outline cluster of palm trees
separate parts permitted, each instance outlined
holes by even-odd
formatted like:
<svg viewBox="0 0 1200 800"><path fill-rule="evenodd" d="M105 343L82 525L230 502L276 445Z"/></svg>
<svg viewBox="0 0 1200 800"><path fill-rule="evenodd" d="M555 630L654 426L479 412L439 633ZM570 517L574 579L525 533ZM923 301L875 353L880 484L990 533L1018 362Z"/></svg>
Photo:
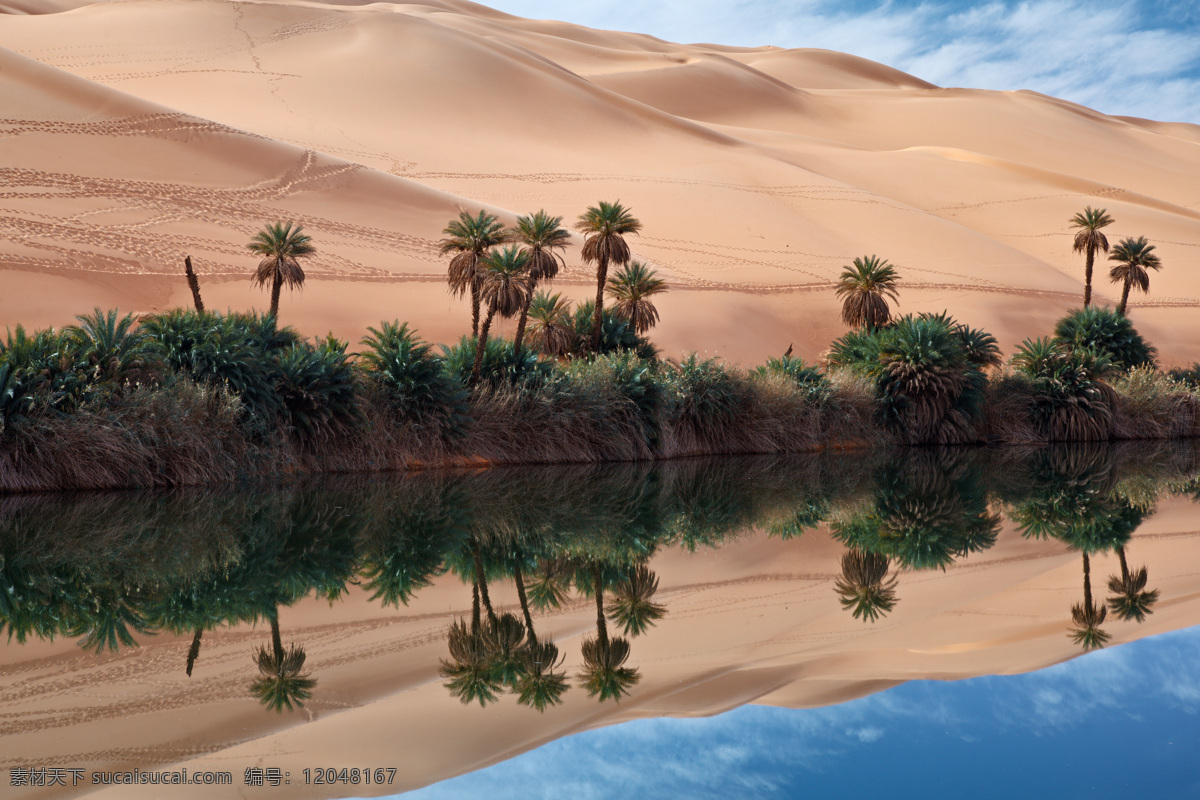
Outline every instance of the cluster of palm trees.
<svg viewBox="0 0 1200 800"><path fill-rule="evenodd" d="M571 238L560 217L541 211L518 218L515 225L506 229L495 216L482 209L474 216L464 211L443 230L445 237L440 243L442 255L453 254L446 277L451 290L458 298L470 294L472 309L472 335L477 341L473 375L478 377L493 318L519 316L513 347L518 355L523 344L527 321L533 318L533 336L543 354L566 356L574 337L568 326L569 305L559 294L537 293L538 284L553 280L565 264L562 254ZM643 263L632 260L625 236L639 233L642 224L619 202L600 202L582 214L574 227L586 236L582 253L583 262L597 265L597 287L589 349L595 351L600 345L605 291L616 301L615 311L640 334L650 329L660 318L650 298L666 290L665 282ZM623 269L611 278L607 273L613 263Z"/></svg>
<svg viewBox="0 0 1200 800"><path fill-rule="evenodd" d="M1125 316L1130 292L1133 288L1144 293L1149 290L1149 271L1162 269L1161 259L1154 253L1155 247L1143 236L1125 238L1111 248L1102 229L1115 222L1105 209L1094 209L1089 206L1071 218L1070 227L1078 229L1073 242L1073 251L1085 254L1085 283L1083 307L1091 305L1094 264L1097 251L1107 253L1113 264L1109 271L1110 282L1122 284L1122 296L1116 311ZM892 320L888 300L899 302L896 288L898 277L894 266L876 255L853 259L853 264L844 268L837 283L836 294L842 301L842 321L850 327L871 330L887 325Z"/></svg>
<svg viewBox="0 0 1200 800"><path fill-rule="evenodd" d="M480 541L473 537L468 546L472 562L472 618L454 620L448 629L447 644L450 658L442 660L440 671L451 694L465 704L477 702L483 707L507 690L517 695L517 702L542 712L560 703L569 686L566 670L561 669L565 657L553 641L537 634L530 604L540 609L559 608L568 597L571 582L596 600L597 633L581 642L583 665L577 676L580 686L599 701L618 700L642 679L638 669L626 665L631 651L628 638L608 635L608 618L618 621L627 635L637 637L665 615L665 608L652 600L659 586L658 577L643 562L614 575L611 567L597 561L583 562L562 557L540 561L528 591L518 557L512 564L522 618L508 612L498 614L492 604ZM605 601L605 589L611 589L613 595Z"/></svg>

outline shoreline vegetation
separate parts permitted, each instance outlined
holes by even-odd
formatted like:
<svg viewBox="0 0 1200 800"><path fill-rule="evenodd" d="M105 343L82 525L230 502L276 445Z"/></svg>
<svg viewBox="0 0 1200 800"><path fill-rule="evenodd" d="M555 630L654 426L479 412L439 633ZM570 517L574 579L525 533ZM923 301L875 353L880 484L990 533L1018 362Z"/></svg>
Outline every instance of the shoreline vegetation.
<svg viewBox="0 0 1200 800"><path fill-rule="evenodd" d="M888 301L897 302L898 269L875 256L853 260L836 285L849 333L835 340L817 365L786 354L748 370L694 354L664 360L646 335L660 318L651 298L669 288L650 267L633 259L624 238L642 226L619 202L590 208L579 219L584 262L597 264L597 298L573 308L558 295L536 289L556 276L568 238L560 218L539 211L506 230L490 213L462 214L444 229L450 291L472 299L472 335L438 349L398 320L370 328L357 353L332 335L311 340L277 323L280 289L304 284L300 260L316 254L310 238L292 223L268 225L247 247L261 259L252 280L271 289L271 313L206 312L189 259L184 267L196 310L176 309L139 318L97 308L63 330L10 330L0 344L0 492L181 486L296 474L411 470L429 467L648 461L698 456L796 453L889 446L1016 444L1182 438L1200 435L1200 368L1158 371L1155 349L1138 334L1123 309L1129 288L1148 289L1143 267L1161 268L1145 240L1127 240L1114 251L1112 280L1126 283L1120 310L1086 304L1059 321L1052 335L1027 340L1005 361L993 336L942 313L892 316ZM1087 251L1089 279L1095 249L1108 250L1102 233L1076 239L1076 250ZM490 333L495 316L519 319L514 342ZM1090 208L1072 224L1108 225L1112 219Z"/></svg>

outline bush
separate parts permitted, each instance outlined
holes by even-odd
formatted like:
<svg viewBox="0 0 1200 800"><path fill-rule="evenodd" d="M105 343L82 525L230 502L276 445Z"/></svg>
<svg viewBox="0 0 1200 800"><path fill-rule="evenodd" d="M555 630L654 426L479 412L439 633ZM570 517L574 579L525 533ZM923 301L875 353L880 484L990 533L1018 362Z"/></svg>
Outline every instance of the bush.
<svg viewBox="0 0 1200 800"><path fill-rule="evenodd" d="M70 326L62 331L62 343L72 352L78 368L83 370L92 385L106 385L117 392L134 383L152 383L158 380L163 368L162 349L158 342L144 330L133 329L134 319L132 313L120 318L116 309L105 312L96 307L91 315L78 315L79 325Z"/></svg>
<svg viewBox="0 0 1200 800"><path fill-rule="evenodd" d="M478 383L493 388L505 385L517 385L536 386L545 381L553 372L553 364L539 359L538 354L525 347L516 355L512 342L502 337L488 337L485 347ZM477 347L477 338L464 335L458 343L452 346L442 345L444 367L447 374L461 386L468 386L472 375Z"/></svg>
<svg viewBox="0 0 1200 800"><path fill-rule="evenodd" d="M1171 369L1165 374L1171 379L1183 385L1192 390L1200 390L1200 361L1186 368L1178 367Z"/></svg>
<svg viewBox="0 0 1200 800"><path fill-rule="evenodd" d="M635 407L643 438L651 451L658 447L659 439L659 415L663 405L665 389L652 363L627 351L600 356L590 361L576 361L571 363L564 372L565 379L578 386L606 384Z"/></svg>
<svg viewBox="0 0 1200 800"><path fill-rule="evenodd" d="M362 417L355 372L346 355L346 344L331 335L313 345L303 341L281 351L276 361L275 391L280 400L281 416L302 443L312 448L316 442L355 425Z"/></svg>
<svg viewBox="0 0 1200 800"><path fill-rule="evenodd" d="M613 309L606 307L601 312L601 334L599 346L595 352L597 355L631 350L639 359L652 360L658 358L658 351L649 340L637 334L630 322L619 317ZM595 301L588 301L579 305L572 314L571 321L575 334L571 352L577 355L591 352L591 338L594 319Z"/></svg>
<svg viewBox="0 0 1200 800"><path fill-rule="evenodd" d="M1141 337L1127 317L1111 309L1095 306L1090 306L1071 313L1059 321L1055 328L1055 339L1074 350L1089 350L1108 358L1115 367L1123 371L1142 366L1154 367L1156 350Z"/></svg>
<svg viewBox="0 0 1200 800"><path fill-rule="evenodd" d="M1102 378L1113 370L1112 362L1104 355L1085 349L1071 348L1061 341L1041 339L1025 339L1011 359L1012 366L1029 380L1030 410L1037 434L1051 441L1085 441L1106 439L1111 436L1115 395Z"/></svg>
<svg viewBox="0 0 1200 800"><path fill-rule="evenodd" d="M1200 413L1200 398L1187 386L1147 366L1135 368L1115 380L1112 385L1116 400L1114 420L1114 434L1117 438L1156 439L1184 437L1196 435L1198 417Z"/></svg>
<svg viewBox="0 0 1200 800"><path fill-rule="evenodd" d="M448 438L460 436L467 421L466 392L461 383L448 375L441 359L432 354L432 345L423 341L405 324L390 322L381 324L381 329L369 328L370 335L361 340L369 349L360 356L367 368L366 374L386 395L390 408L402 422L425 429L433 430Z"/></svg>

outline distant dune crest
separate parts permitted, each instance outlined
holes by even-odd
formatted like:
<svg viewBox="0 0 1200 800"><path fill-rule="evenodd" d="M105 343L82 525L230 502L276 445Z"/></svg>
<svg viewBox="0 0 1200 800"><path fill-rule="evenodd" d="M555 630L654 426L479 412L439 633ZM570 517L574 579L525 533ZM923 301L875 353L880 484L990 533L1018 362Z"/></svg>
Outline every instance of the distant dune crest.
<svg viewBox="0 0 1200 800"><path fill-rule="evenodd" d="M1071 250L1070 217L1086 205L1107 207L1116 237L1145 236L1156 244L1165 268L1129 311L1169 364L1200 360L1200 280L1187 268L1200 244L1200 127L1112 117L1034 93L944 89L880 64L833 51L675 44L647 36L515 17L467 2L377 3L0 0L0 131L5 136L4 203L0 205L0 325L62 325L96 304L144 312L190 303L181 260L189 253L213 308L265 308L269 298L249 286L255 263L244 244L264 223L295 219L319 244L308 287L289 310L301 331L356 339L380 319L405 319L429 340L451 341L464 332L470 309L446 294L440 230L461 211L489 210L506 223L540 208L571 219L596 201L620 199L645 225L630 246L673 287L654 338L667 356L694 349L752 363L795 344L796 354L811 360L844 330L833 291L837 274L856 257L876 252L898 267L901 311L943 311L995 333L1006 353L1027 336L1041 335L1082 298L1083 264ZM575 236L553 290L583 300L590 282ZM1115 305L1120 289L1100 280L1096 301Z"/></svg>

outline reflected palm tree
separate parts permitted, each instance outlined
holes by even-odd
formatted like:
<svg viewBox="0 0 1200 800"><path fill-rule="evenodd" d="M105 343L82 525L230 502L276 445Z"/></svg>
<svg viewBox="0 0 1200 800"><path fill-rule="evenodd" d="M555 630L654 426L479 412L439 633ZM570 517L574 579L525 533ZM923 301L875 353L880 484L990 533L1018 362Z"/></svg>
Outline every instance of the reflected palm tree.
<svg viewBox="0 0 1200 800"><path fill-rule="evenodd" d="M591 569L597 612L597 635L586 640L581 644L584 667L578 676L582 685L591 697L597 697L602 702L609 699L619 702L621 697L628 694L631 687L640 681L641 676L637 669L624 666L630 654L629 641L621 637L610 639L608 635L603 596L604 583L599 562L593 562Z"/></svg>
<svg viewBox="0 0 1200 800"><path fill-rule="evenodd" d="M187 655L186 669L186 673L188 677L192 676L194 664L200 654L202 636L204 631L203 627L197 627L194 632L194 636Z"/></svg>
<svg viewBox="0 0 1200 800"><path fill-rule="evenodd" d="M625 634L635 636L641 635L658 620L665 616L666 610L663 605L654 603L651 599L658 589L659 581L655 573L644 564L638 564L630 576L618 583L614 590L614 595L606 606L607 614L622 625Z"/></svg>
<svg viewBox="0 0 1200 800"><path fill-rule="evenodd" d="M1135 620L1141 624L1149 614L1153 613L1153 605L1159 600L1159 592L1155 590L1147 591L1148 574L1145 565L1131 572L1128 566L1124 547L1120 545L1117 549L1122 574L1109 576L1108 588L1115 595L1107 599L1108 607L1121 619L1125 621Z"/></svg>
<svg viewBox="0 0 1200 800"><path fill-rule="evenodd" d="M452 695L459 698L464 705L478 700L481 707L495 701L502 690L501 682L496 678L490 650L479 631L470 629L465 620L460 619L451 624L448 634L448 641L451 661L441 660L440 674L448 680L446 684Z"/></svg>
<svg viewBox="0 0 1200 800"><path fill-rule="evenodd" d="M884 556L852 547L841 559L842 576L834 585L844 609L851 610L854 618L860 618L865 622L873 622L890 612L897 601L896 588L898 577L894 575L888 578L889 560Z"/></svg>
<svg viewBox="0 0 1200 800"><path fill-rule="evenodd" d="M565 658L552 641L539 641L536 634L519 558L514 560L514 578L518 591L518 596L524 617L528 636L522 673L518 678L514 688L518 695L518 702L542 712L549 706L560 704L562 695L569 689L565 670L558 670Z"/></svg>
<svg viewBox="0 0 1200 800"><path fill-rule="evenodd" d="M121 587L103 586L87 596L73 609L77 617L70 630L71 636L82 636L79 646L84 649L93 649L98 653L106 649L117 652L120 646L133 646L137 644L132 633L151 634L155 633L140 611L131 604L123 589L135 588L134 595L140 592L140 587Z"/></svg>
<svg viewBox="0 0 1200 800"><path fill-rule="evenodd" d="M567 558L558 557L549 559L540 559L537 572L532 583L528 588L529 599L533 606L543 611L549 608L559 609L568 598L571 581L575 568Z"/></svg>
<svg viewBox="0 0 1200 800"><path fill-rule="evenodd" d="M1107 610L1103 604L1097 606L1094 602L1091 589L1090 572L1090 560L1087 552L1082 553L1084 577L1084 604L1074 604L1071 609L1073 624L1069 637L1086 652L1104 647L1111 638L1111 634L1100 629L1106 618Z"/></svg>
<svg viewBox="0 0 1200 800"><path fill-rule="evenodd" d="M291 712L296 707L303 707L306 700L310 699L317 681L304 671L306 655L303 647L293 644L285 649L282 643L277 613L271 615L269 620L272 634L271 647L261 646L255 658L260 674L251 685L251 690L264 706L279 713L286 709Z"/></svg>
<svg viewBox="0 0 1200 800"><path fill-rule="evenodd" d="M520 679L525 673L527 658L526 627L512 613L505 613L486 624L484 641L490 653L495 678L503 685L515 690Z"/></svg>

